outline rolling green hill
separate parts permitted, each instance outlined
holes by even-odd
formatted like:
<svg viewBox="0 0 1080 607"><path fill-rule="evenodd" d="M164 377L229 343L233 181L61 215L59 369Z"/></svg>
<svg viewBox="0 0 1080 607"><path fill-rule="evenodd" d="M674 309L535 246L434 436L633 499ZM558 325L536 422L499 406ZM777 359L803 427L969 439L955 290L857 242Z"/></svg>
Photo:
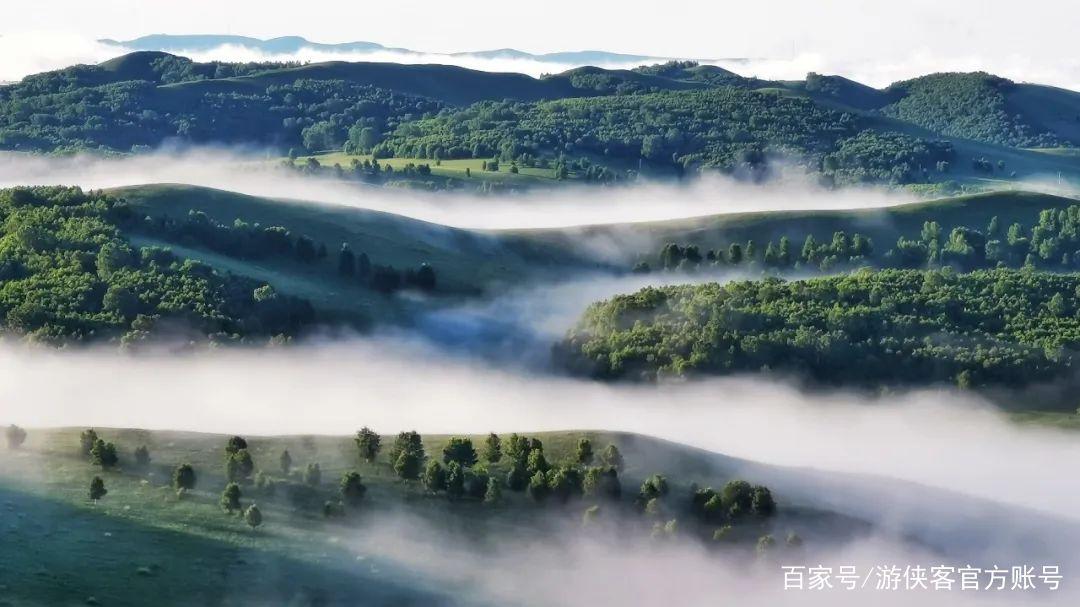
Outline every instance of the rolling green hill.
<svg viewBox="0 0 1080 607"><path fill-rule="evenodd" d="M1013 82L986 74L933 74L878 90L841 77L809 74L804 81L775 82L746 78L717 67L679 61L623 71L584 67L535 79L521 74L481 72L453 66L333 62L309 64L196 62L165 53L145 50L104 62L35 75L0 89L0 149L60 152L93 149L111 152L137 152L169 142L260 145L303 153L342 151L397 159L497 161L515 169L549 171L554 183L568 177L605 182L635 177L639 171L672 177L710 169L764 179L775 160L794 161L836 183L884 183L917 187L1007 181L1040 175L1078 177L1080 166L1072 155L1038 153L1023 148L1068 148L1080 140L1080 93ZM460 187L461 180L430 179L429 187Z"/></svg>
<svg viewBox="0 0 1080 607"><path fill-rule="evenodd" d="M0 602L16 605L90 604L141 605L150 593L160 605L222 604L369 605L488 604L475 585L435 575L421 582L409 562L369 537L381 531L402 539L412 533L443 533L457 550L487 554L518 542L557 541L557 529L579 527L586 507L599 502L599 520L618 525L621 534L648 536L652 521L634 503L641 480L657 472L668 477L669 494L662 499L667 515L681 517L680 534L691 539L697 528L686 509L693 483L720 488L745 463L645 436L596 432L540 433L545 455L552 464L574 458L578 438L590 437L598 453L608 444L618 445L624 459L622 498L572 497L563 505L553 498L539 504L522 492L505 488L497 505L466 497L449 500L444 492L430 493L418 482L401 483L386 457L393 436L382 437L383 450L373 463L361 462L351 436L302 436L249 437L247 446L257 469L275 480L273 492L243 483L241 505L259 504L264 523L254 530L222 510L218 500L225 483L223 459L227 436L178 432L98 428L97 434L118 447L120 463L109 471L90 464L80 452L80 429L31 430L21 449L0 451L0 509L6 550L0 551ZM779 539L794 531L812 545L842 543L868 530L866 523L811 507L778 493L778 515L760 522L748 520L736 524L723 552L751 560L757 536L770 532ZM367 490L360 504L343 517L324 517L323 503L340 499L338 484L344 472L358 471ZM175 466L190 463L196 474L196 486L179 499L170 484ZM448 436L428 435L422 440L427 454L438 460ZM98 503L88 499L87 489L93 476L103 477L108 492ZM321 479L310 486L299 475L311 463L320 464ZM137 466L131 452L138 446L147 446L151 460L146 467ZM278 458L283 450L291 452L293 474L282 473ZM501 478L508 467L504 461L487 469ZM388 525L410 524L395 533ZM478 448L486 436L473 436Z"/></svg>

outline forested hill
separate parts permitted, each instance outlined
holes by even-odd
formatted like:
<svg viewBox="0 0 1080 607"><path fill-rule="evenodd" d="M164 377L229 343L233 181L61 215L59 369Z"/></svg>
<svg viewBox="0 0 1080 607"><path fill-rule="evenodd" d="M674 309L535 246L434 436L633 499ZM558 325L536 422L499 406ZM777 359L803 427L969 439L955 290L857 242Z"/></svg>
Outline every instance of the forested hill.
<svg viewBox="0 0 1080 607"><path fill-rule="evenodd" d="M605 182L652 169L671 175L712 169L763 176L772 158L795 159L829 181L915 184L1078 171L1070 155L1030 152L1020 148L1060 148L1080 144L1080 93L1017 83L984 74L938 74L896 84L882 91L840 77L811 74L802 82L773 82L744 77L714 66L679 61L622 71L585 67L539 78L519 74L482 72L453 66L331 62L314 64L194 62L165 52L136 52L96 65L82 65L32 76L0 89L0 149L54 152L92 149L127 153L149 149L167 142L259 145L311 153L343 150L349 154L420 159L488 159L516 167L550 170L556 178L579 174Z"/></svg>
<svg viewBox="0 0 1080 607"><path fill-rule="evenodd" d="M876 387L944 383L962 387L1016 387L1073 379L1072 363L1080 346L1080 322L1075 309L1080 276L1025 270L994 269L962 274L948 268L937 270L888 270L787 282L775 278L719 284L650 288L593 305L557 349L563 363L573 370L603 378L654 378L665 375L706 375L772 371L806 378L829 385Z"/></svg>

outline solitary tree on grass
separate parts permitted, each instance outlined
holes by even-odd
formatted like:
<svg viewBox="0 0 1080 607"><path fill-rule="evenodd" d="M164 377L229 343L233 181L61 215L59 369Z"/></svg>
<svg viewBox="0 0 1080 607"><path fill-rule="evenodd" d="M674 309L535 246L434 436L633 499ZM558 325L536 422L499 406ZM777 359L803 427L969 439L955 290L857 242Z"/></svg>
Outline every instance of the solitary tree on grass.
<svg viewBox="0 0 1080 607"><path fill-rule="evenodd" d="M230 514L241 510L241 505L240 500L242 495L240 487L236 482L230 482L225 488L220 499L220 504L225 511Z"/></svg>
<svg viewBox="0 0 1080 607"><path fill-rule="evenodd" d="M96 502L106 495L108 492L105 487L103 479L99 476L95 476L90 483L89 494L90 499Z"/></svg>

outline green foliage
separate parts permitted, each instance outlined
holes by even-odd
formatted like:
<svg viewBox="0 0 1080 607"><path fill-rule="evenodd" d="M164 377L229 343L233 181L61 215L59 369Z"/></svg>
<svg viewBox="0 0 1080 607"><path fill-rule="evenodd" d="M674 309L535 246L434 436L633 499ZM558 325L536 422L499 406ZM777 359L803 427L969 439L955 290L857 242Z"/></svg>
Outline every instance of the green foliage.
<svg viewBox="0 0 1080 607"><path fill-rule="evenodd" d="M310 303L284 296L274 303L256 301L253 295L261 283L242 277L223 274L198 261L176 259L169 251L148 246L134 251L122 236L119 228L134 221L130 210L123 202L99 192L86 193L77 188L43 187L0 190L0 279L0 326L32 340L53 343L108 339L132 346L167 328L172 333L182 331L205 340L225 342L282 334L289 335L313 320Z"/></svg>
<svg viewBox="0 0 1080 607"><path fill-rule="evenodd" d="M370 463L374 461L381 447L381 437L375 432L365 426L357 434L355 440L360 459L366 462Z"/></svg>
<svg viewBox="0 0 1080 607"><path fill-rule="evenodd" d="M502 458L501 438L495 433L490 433L488 437L485 440L483 451L483 457L484 461L494 464L499 462Z"/></svg>
<svg viewBox="0 0 1080 607"><path fill-rule="evenodd" d="M669 491L667 480L663 475L655 474L644 480L639 491L639 496L638 498L641 503L646 503L651 500L664 497Z"/></svg>
<svg viewBox="0 0 1080 607"><path fill-rule="evenodd" d="M586 496L617 500L621 495L621 483L618 476L618 470L613 467L591 467L586 469L583 481L583 491Z"/></svg>
<svg viewBox="0 0 1080 607"><path fill-rule="evenodd" d="M897 83L891 86L887 92L900 96L899 100L883 108L882 112L889 116L913 123L942 134L995 144L1019 147L1056 147L1063 144L1053 133L1033 123L1009 107L1008 95L1016 85L1011 81L982 72L970 73L949 73L935 74Z"/></svg>
<svg viewBox="0 0 1080 607"><path fill-rule="evenodd" d="M108 493L102 478L96 475L91 481L89 491L89 498L93 501L98 501Z"/></svg>
<svg viewBox="0 0 1080 607"><path fill-rule="evenodd" d="M303 481L305 485L312 487L318 487L321 483L321 469L320 464L316 462L317 463L309 463L306 467L303 474Z"/></svg>
<svg viewBox="0 0 1080 607"><path fill-rule="evenodd" d="M253 504L244 511L244 521L254 530L263 523L263 517L260 510L257 505Z"/></svg>
<svg viewBox="0 0 1080 607"><path fill-rule="evenodd" d="M451 437L443 449L443 461L448 464L455 461L463 467L470 467L477 463L477 455L470 438Z"/></svg>
<svg viewBox="0 0 1080 607"><path fill-rule="evenodd" d="M226 460L226 478L231 482L245 482L249 480L254 471L255 466L250 452L246 448L242 448L231 453L227 451Z"/></svg>
<svg viewBox="0 0 1080 607"><path fill-rule="evenodd" d="M502 500L502 484L496 477L492 476L488 480L484 497L484 502L488 504L499 504Z"/></svg>
<svg viewBox="0 0 1080 607"><path fill-rule="evenodd" d="M340 483L341 502L352 509L360 506L368 488L363 484L360 474L354 471L349 471L344 474Z"/></svg>
<svg viewBox="0 0 1080 607"><path fill-rule="evenodd" d="M399 477L405 480L414 480L418 478L426 456L421 436L415 431L402 432L396 437L389 453L390 461L394 463L394 468Z"/></svg>
<svg viewBox="0 0 1080 607"><path fill-rule="evenodd" d="M184 463L176 467L173 473L172 480L173 487L179 490L191 491L195 488L197 479L193 467L189 464Z"/></svg>
<svg viewBox="0 0 1080 607"><path fill-rule="evenodd" d="M530 478L528 483L527 490L528 495L535 501L540 502L544 501L550 493L550 489L547 477L543 471L536 471Z"/></svg>
<svg viewBox="0 0 1080 607"><path fill-rule="evenodd" d="M90 459L92 464L101 466L103 468L113 468L119 461L116 448L113 443L98 439L94 444L90 452Z"/></svg>
<svg viewBox="0 0 1080 607"><path fill-rule="evenodd" d="M452 499L459 499L464 495L465 489L465 474L464 469L459 462L452 460L447 464L446 473L446 492L448 497Z"/></svg>
<svg viewBox="0 0 1080 607"><path fill-rule="evenodd" d="M80 433L80 453L86 456L89 456L98 439L98 436L95 430L91 428Z"/></svg>
<svg viewBox="0 0 1080 607"><path fill-rule="evenodd" d="M621 472L624 466L624 459L619 449L614 444L610 444L601 452L600 461L606 466Z"/></svg>
<svg viewBox="0 0 1080 607"><path fill-rule="evenodd" d="M223 491L219 502L222 508L229 514L241 511L241 505L240 500L242 495L240 486L235 482L230 482Z"/></svg>
<svg viewBox="0 0 1080 607"><path fill-rule="evenodd" d="M425 488L434 493L441 491L446 489L446 478L445 471L437 459L431 459L428 462L424 471L423 480Z"/></svg>
<svg viewBox="0 0 1080 607"><path fill-rule="evenodd" d="M947 269L939 271L889 270L788 282L776 279L647 289L592 306L561 346L560 353L569 368L603 377L655 377L661 374L725 374L766 369L798 374L814 381L832 384L867 385L954 382L963 371L970 386L1019 386L1066 377L1080 340L1080 317L1054 314L1054 294L1069 294L1069 300L1059 300L1064 308L1076 295L1080 276L999 269L960 274Z"/></svg>
<svg viewBox="0 0 1080 607"><path fill-rule="evenodd" d="M587 438L581 438L578 443L576 451L576 462L581 465L588 466L592 464L594 459L593 447L591 441Z"/></svg>

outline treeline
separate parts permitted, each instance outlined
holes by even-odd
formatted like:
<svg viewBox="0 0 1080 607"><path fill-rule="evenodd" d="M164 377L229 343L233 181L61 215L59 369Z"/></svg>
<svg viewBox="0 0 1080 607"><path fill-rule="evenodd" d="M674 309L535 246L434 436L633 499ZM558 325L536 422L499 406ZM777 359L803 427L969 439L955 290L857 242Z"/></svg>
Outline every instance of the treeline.
<svg viewBox="0 0 1080 607"><path fill-rule="evenodd" d="M174 242L202 247L231 256L243 259L285 258L308 264L316 264L329 257L327 246L306 235L295 235L283 226L266 226L237 219L231 224L220 223L201 211L190 210L184 219L178 220L165 215L155 218L147 216L137 227L141 231ZM434 269L426 262L415 268L400 270L391 265L375 264L366 253L353 251L348 243L342 243L335 254L337 273L344 278L357 281L364 285L384 293L391 293L403 288L414 288L429 292L436 289L436 277Z"/></svg>
<svg viewBox="0 0 1080 607"><path fill-rule="evenodd" d="M445 104L430 99L339 79L298 79L283 83L250 79L247 86L204 86L203 80L252 75L286 66L273 64L197 64L183 58L167 55L148 61L137 53L100 66L82 66L31 76L18 83L0 87L0 149L55 152L85 150L136 151L157 146L168 140L202 143L267 144L284 148L301 147L314 151L341 149L348 142L376 142L400 123L438 112Z"/></svg>
<svg viewBox="0 0 1080 607"><path fill-rule="evenodd" d="M963 388L1002 386L1021 387L1070 378L1080 338L1077 298L1080 293L1080 275L1001 269L961 273L945 268L931 271L900 270L862 271L849 275L787 282L774 278L720 284L651 288L592 305L555 351L560 362L573 371L602 378L652 379L667 375L702 375L768 371L798 376L820 384L859 386L953 384Z"/></svg>
<svg viewBox="0 0 1080 607"><path fill-rule="evenodd" d="M467 437L452 437L432 453L427 453L423 438L414 431L400 432L388 446L380 435L365 426L354 436L356 459L329 485L318 461L298 466L287 448L269 462L256 462L249 442L241 436L232 436L223 444L220 475L185 462L157 462L146 444L119 446L91 428L81 431L77 455L102 472L90 482L88 497L96 502L110 494L105 482L111 474L126 473L140 476L164 468L177 500L205 501L211 495L224 513L238 516L254 529L264 522L256 502L289 504L300 515L319 514L330 520L346 519L369 506L368 488L361 471L380 479L388 468L400 482L399 492L425 499L439 498L492 510L542 506L567 508L581 506L583 524L592 525L607 519L623 531L641 528L659 539L681 532L712 542L731 543L747 539L759 541L757 535L777 513L777 504L769 488L734 479L717 489L692 484L676 490L666 476L656 473L644 478L636 492L623 490L621 475L627 463L616 445L595 446L589 437L580 437L561 461L550 461L542 440L513 433L506 438L491 432L479 446ZM10 450L22 449L28 432L13 424L5 432ZM214 484L206 496L206 484Z"/></svg>
<svg viewBox="0 0 1080 607"><path fill-rule="evenodd" d="M34 341L54 343L85 340L116 340L124 344L135 344L156 334L225 342L291 337L315 320L313 309L307 301L277 293L270 285L244 277L222 273L199 261L179 259L167 249L156 247L133 248L121 234L119 226L133 222L133 213L123 202L103 194L62 187L12 188L0 193L0 327Z"/></svg>
<svg viewBox="0 0 1080 607"><path fill-rule="evenodd" d="M765 270L814 270L829 271L866 265L910 269L951 267L959 271L998 267L1009 268L1031 267L1046 270L1071 271L1080 269L1080 204L1064 208L1053 208L1040 211L1030 228L1017 221L1006 226L995 215L984 228L959 226L946 233L937 221L925 221L919 233L900 236L893 247L881 253L870 238L857 232L849 237L845 231L836 231L829 242L818 242L812 234L797 244L784 235L776 242L770 240L762 246L751 240L744 243L734 242L727 247L702 251L697 245L665 244L653 260L642 260L634 266L634 272L645 273L657 268L665 270L693 271L707 267L741 267Z"/></svg>

